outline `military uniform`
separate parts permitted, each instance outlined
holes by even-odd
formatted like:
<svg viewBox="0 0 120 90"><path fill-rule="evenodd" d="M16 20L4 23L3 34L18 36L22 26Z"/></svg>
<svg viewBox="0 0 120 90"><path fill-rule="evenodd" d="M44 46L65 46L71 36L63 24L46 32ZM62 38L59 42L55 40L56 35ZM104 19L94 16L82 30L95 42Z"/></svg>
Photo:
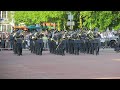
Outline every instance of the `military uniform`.
<svg viewBox="0 0 120 90"><path fill-rule="evenodd" d="M18 55L22 55L22 38L21 37L17 37L17 43L16 41L17 45L16 43L17 47L17 53Z"/></svg>
<svg viewBox="0 0 120 90"><path fill-rule="evenodd" d="M52 40L52 50L53 54L56 54L56 51L57 45L55 40Z"/></svg>
<svg viewBox="0 0 120 90"><path fill-rule="evenodd" d="M96 53L96 55L99 55L100 41L100 40L98 36L99 35L95 35L94 40L94 49Z"/></svg>
<svg viewBox="0 0 120 90"><path fill-rule="evenodd" d="M85 40L86 52L88 54L89 54L90 46L89 38L87 37Z"/></svg>
<svg viewBox="0 0 120 90"><path fill-rule="evenodd" d="M48 44L50 53L52 53L52 51L51 44L52 46L51 42L50 37L48 40Z"/></svg>
<svg viewBox="0 0 120 90"><path fill-rule="evenodd" d="M14 39L13 44L13 50L14 54L17 54L17 43L16 39Z"/></svg>
<svg viewBox="0 0 120 90"><path fill-rule="evenodd" d="M13 50L14 54L17 54L17 42L16 37L16 33L14 33L13 38Z"/></svg>
<svg viewBox="0 0 120 90"><path fill-rule="evenodd" d="M33 42L32 35L29 36L30 44L30 50L32 54L33 52Z"/></svg>
<svg viewBox="0 0 120 90"><path fill-rule="evenodd" d="M40 38L36 41L36 54L38 55L42 55L43 48L44 44L43 45L43 40L44 39Z"/></svg>
<svg viewBox="0 0 120 90"><path fill-rule="evenodd" d="M63 55L65 55L66 41L64 37L62 41L61 41L56 49L58 50L58 54Z"/></svg>
<svg viewBox="0 0 120 90"><path fill-rule="evenodd" d="M80 45L80 39L75 39L74 42L74 51L75 55L79 55Z"/></svg>
<svg viewBox="0 0 120 90"><path fill-rule="evenodd" d="M70 40L66 39L66 48L65 49L67 54L69 51L69 41Z"/></svg>

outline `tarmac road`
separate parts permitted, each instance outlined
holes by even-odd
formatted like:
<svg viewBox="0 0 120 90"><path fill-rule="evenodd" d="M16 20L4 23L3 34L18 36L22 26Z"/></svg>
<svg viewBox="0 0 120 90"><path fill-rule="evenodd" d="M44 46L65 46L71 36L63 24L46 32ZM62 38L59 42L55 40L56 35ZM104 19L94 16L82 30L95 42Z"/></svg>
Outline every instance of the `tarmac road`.
<svg viewBox="0 0 120 90"><path fill-rule="evenodd" d="M31 54L30 51L26 50L23 50L23 56L20 56L14 55L12 51L1 51L0 54L0 79L120 79L120 53L117 53L115 52L111 49L101 49L100 51L100 55L97 56L95 55L81 54L77 56L78 55L73 55L67 54L64 56L50 54L49 51L44 51L42 56L34 55L36 54Z"/></svg>

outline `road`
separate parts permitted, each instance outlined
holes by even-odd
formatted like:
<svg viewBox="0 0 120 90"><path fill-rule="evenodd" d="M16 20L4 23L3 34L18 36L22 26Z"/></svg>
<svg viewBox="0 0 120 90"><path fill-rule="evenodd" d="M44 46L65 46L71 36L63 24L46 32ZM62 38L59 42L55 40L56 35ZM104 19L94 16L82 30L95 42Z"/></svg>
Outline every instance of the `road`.
<svg viewBox="0 0 120 90"><path fill-rule="evenodd" d="M100 51L100 55L96 56L97 55L81 54L77 56L78 55L73 55L67 54L64 56L57 55L51 54L47 51L44 51L42 56L38 56L30 53L31 52L27 50L23 50L23 56L20 56L14 55L12 51L1 51L0 54L0 79L120 79L120 53L117 53L115 52L111 49L101 49Z"/></svg>

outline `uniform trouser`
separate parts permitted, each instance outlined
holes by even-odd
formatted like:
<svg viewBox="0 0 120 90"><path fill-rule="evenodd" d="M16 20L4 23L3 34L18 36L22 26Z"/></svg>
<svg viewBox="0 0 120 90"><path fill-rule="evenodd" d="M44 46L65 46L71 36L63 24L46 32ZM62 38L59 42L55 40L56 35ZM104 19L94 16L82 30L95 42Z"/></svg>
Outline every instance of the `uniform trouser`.
<svg viewBox="0 0 120 90"><path fill-rule="evenodd" d="M56 51L57 45L54 44L52 47L52 53L54 53L55 55Z"/></svg>
<svg viewBox="0 0 120 90"><path fill-rule="evenodd" d="M0 49L1 47L1 41L0 43Z"/></svg>
<svg viewBox="0 0 120 90"><path fill-rule="evenodd" d="M84 53L85 53L85 43L81 43L80 47L81 45L80 49L81 47L81 52Z"/></svg>
<svg viewBox="0 0 120 90"><path fill-rule="evenodd" d="M94 43L94 49L96 53L97 56L99 53L99 47L98 43Z"/></svg>
<svg viewBox="0 0 120 90"><path fill-rule="evenodd" d="M36 54L38 55L42 55L42 49L43 51L42 46L42 44L38 44L36 50Z"/></svg>
<svg viewBox="0 0 120 90"><path fill-rule="evenodd" d="M35 53L35 45L33 45L32 49L33 47L33 53Z"/></svg>
<svg viewBox="0 0 120 90"><path fill-rule="evenodd" d="M74 54L76 55L77 54L78 56L79 52L79 46L80 48L79 43L74 43Z"/></svg>
<svg viewBox="0 0 120 90"><path fill-rule="evenodd" d="M74 54L74 46L71 44L70 43L69 52L70 54Z"/></svg>
<svg viewBox="0 0 120 90"><path fill-rule="evenodd" d="M90 43L90 54L94 54L94 43Z"/></svg>
<svg viewBox="0 0 120 90"><path fill-rule="evenodd" d="M32 54L33 52L33 45L31 43L30 48Z"/></svg>
<svg viewBox="0 0 120 90"><path fill-rule="evenodd" d="M57 48L56 50L56 54L59 55L61 55L61 48Z"/></svg>
<svg viewBox="0 0 120 90"><path fill-rule="evenodd" d="M48 41L48 45L50 53L51 53L51 45L50 47L51 43L49 42Z"/></svg>
<svg viewBox="0 0 120 90"><path fill-rule="evenodd" d="M33 43L30 43L30 48L32 54L33 52Z"/></svg>
<svg viewBox="0 0 120 90"><path fill-rule="evenodd" d="M66 48L65 49L67 54L69 51L68 47L69 48L68 44L67 43L66 46Z"/></svg>
<svg viewBox="0 0 120 90"><path fill-rule="evenodd" d="M64 53L65 49L63 48L59 48L59 54L61 55L65 55L65 51Z"/></svg>
<svg viewBox="0 0 120 90"><path fill-rule="evenodd" d="M65 48L62 48L62 55L65 55Z"/></svg>
<svg viewBox="0 0 120 90"><path fill-rule="evenodd" d="M80 51L82 54L83 50L83 43L80 43Z"/></svg>
<svg viewBox="0 0 120 90"><path fill-rule="evenodd" d="M49 47L50 53L52 53L52 49L53 48Z"/></svg>
<svg viewBox="0 0 120 90"><path fill-rule="evenodd" d="M35 54L37 54L37 43L35 46Z"/></svg>
<svg viewBox="0 0 120 90"><path fill-rule="evenodd" d="M25 44L26 46L25 41L22 45L22 48L25 49L26 49L26 48Z"/></svg>
<svg viewBox="0 0 120 90"><path fill-rule="evenodd" d="M13 50L14 54L17 54L17 44L14 44L13 46Z"/></svg>
<svg viewBox="0 0 120 90"><path fill-rule="evenodd" d="M88 42L86 42L86 52L88 55L90 47L90 43Z"/></svg>
<svg viewBox="0 0 120 90"><path fill-rule="evenodd" d="M75 55L79 55L79 47L74 47L74 53Z"/></svg>
<svg viewBox="0 0 120 90"><path fill-rule="evenodd" d="M53 53L53 50L54 46L52 41L50 45L51 47L51 53Z"/></svg>
<svg viewBox="0 0 120 90"><path fill-rule="evenodd" d="M21 43L17 43L17 53L18 55L22 55L22 44Z"/></svg>

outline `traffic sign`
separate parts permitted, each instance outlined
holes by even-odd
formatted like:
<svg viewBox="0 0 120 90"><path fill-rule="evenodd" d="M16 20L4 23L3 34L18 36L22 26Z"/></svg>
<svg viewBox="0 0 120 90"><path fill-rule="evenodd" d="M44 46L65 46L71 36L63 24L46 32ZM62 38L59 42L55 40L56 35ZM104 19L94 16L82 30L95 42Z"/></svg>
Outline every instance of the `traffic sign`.
<svg viewBox="0 0 120 90"><path fill-rule="evenodd" d="M70 22L69 20L67 23L68 26L74 26L75 24L75 22L73 21Z"/></svg>
<svg viewBox="0 0 120 90"><path fill-rule="evenodd" d="M68 20L73 20L73 15L68 15Z"/></svg>

